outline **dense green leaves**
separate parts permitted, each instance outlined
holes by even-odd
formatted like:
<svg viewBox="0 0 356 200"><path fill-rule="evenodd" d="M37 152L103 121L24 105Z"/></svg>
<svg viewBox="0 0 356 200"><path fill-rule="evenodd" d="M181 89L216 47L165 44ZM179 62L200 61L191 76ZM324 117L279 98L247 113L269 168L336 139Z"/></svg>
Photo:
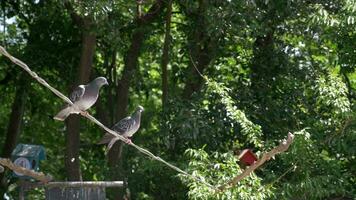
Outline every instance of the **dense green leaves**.
<svg viewBox="0 0 356 200"><path fill-rule="evenodd" d="M202 178L203 180L207 181L211 184L216 186L221 185L229 181L243 170L239 166L237 157L231 153L221 153L215 152L210 155L202 149L194 150L189 148L185 153L189 160L189 169L190 173ZM187 183L189 188L188 197L191 199L254 199L266 199L272 197L272 192L269 187L264 187L261 178L253 174L244 179L235 186L223 192L215 191L208 187L188 179L182 175L181 178L183 182Z"/></svg>
<svg viewBox="0 0 356 200"><path fill-rule="evenodd" d="M220 193L215 193L205 186L178 174L153 160L148 159L127 145L123 146L122 157L118 170L109 170L104 146L96 145L104 131L86 120L81 120L80 166L84 180L109 180L119 174L127 183L126 193L134 199L309 199L356 198L355 164L356 118L355 114L356 62L355 50L356 38L356 0L350 0L251 0L247 1L187 0L173 0L173 5L168 72L168 105L163 111L161 102L162 88L161 60L165 27L166 1L143 1L139 7L136 1L70 1L72 10L62 1L27 0L23 1L1 1L0 44L6 47L13 55L23 60L42 77L65 94L69 92L78 76L83 34L91 32L95 36L96 46L91 77L106 76L111 85L101 91L100 99L90 111L106 125L110 126L119 119L117 113L129 113L139 104L145 107L140 130L132 139L137 144L149 149L163 158L214 185L220 185L243 171L233 151L250 148L258 155L276 145L289 131L295 133L296 137L288 152L279 155L232 188ZM23 73L6 59L0 57L0 147L4 147L4 143L16 92L20 89L26 89L25 108L18 142L41 144L45 146L48 157L41 165L44 172L52 174L57 180L67 180L64 168L66 126L51 119L64 103ZM137 50L137 65L130 69L129 76L123 77L131 55ZM128 84L128 105L121 105L119 87ZM14 199L17 194L16 179L10 177L7 195ZM31 198L42 199L43 189L31 193ZM149 10L157 2L163 9ZM83 19L78 23L73 17L73 13ZM90 22L88 26L82 26L84 22Z"/></svg>

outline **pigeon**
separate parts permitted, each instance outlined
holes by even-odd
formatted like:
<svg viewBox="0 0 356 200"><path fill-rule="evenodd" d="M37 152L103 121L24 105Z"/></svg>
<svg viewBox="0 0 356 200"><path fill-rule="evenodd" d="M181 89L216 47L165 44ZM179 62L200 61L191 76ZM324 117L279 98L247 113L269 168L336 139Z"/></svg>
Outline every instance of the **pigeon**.
<svg viewBox="0 0 356 200"><path fill-rule="evenodd" d="M86 85L79 85L70 95L70 99L73 103L73 105L69 105L69 104L57 114L57 115L53 118L57 120L64 121L70 114L74 113L77 114L81 113L85 113L87 109L88 109L93 105L94 105L99 95L99 89L104 85L108 85L106 78L102 77L97 77L97 78L93 80L93 81Z"/></svg>
<svg viewBox="0 0 356 200"><path fill-rule="evenodd" d="M130 139L129 138L133 136L133 134L137 132L140 126L141 117L141 113L145 110L142 106L138 106L136 110L132 115L125 118L121 120L112 127L112 130L126 138L127 138L127 143L130 144L132 143ZM99 143L97 144L104 144L109 143L107 148L109 151L113 144L120 139L116 137L109 133L106 133Z"/></svg>

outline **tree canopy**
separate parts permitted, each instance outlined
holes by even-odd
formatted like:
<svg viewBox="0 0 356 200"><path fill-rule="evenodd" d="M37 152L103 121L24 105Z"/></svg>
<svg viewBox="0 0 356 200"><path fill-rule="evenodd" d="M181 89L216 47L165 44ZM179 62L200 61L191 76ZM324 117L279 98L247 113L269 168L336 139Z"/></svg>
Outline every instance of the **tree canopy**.
<svg viewBox="0 0 356 200"><path fill-rule="evenodd" d="M355 156L356 128L355 100L356 96L356 0L151 0L126 1L122 0L83 1L59 0L14 0L1 2L0 42L11 54L23 61L50 84L65 94L69 94L76 85L85 83L99 76L106 77L110 86L101 89L99 101L88 111L109 128L123 118L131 114L139 104L144 107L139 131L133 136L132 141L175 165L213 185L223 184L244 170L237 157L239 151L250 148L259 156L274 147L291 131L296 135L294 141L287 151L271 160L233 187L213 194L207 186L188 178L145 156L129 146L118 141L106 155L106 146L97 144L105 132L93 123L74 114L63 123L53 120L53 116L62 108L64 102L3 56L0 57L0 145L1 157L9 157L17 143L40 144L45 147L47 159L41 162L41 171L52 175L57 180L123 180L126 186L120 190L108 189L108 199L120 199L124 196L133 199L356 199L356 160ZM17 197L17 180L7 171L1 177L1 194L13 200ZM37 188L28 194L33 199L43 199L44 191Z"/></svg>

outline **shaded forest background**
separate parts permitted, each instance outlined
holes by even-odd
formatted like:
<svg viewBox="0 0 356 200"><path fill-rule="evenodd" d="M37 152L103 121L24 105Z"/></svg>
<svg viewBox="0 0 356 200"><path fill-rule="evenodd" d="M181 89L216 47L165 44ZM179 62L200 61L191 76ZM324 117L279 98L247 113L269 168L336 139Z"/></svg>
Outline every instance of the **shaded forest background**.
<svg viewBox="0 0 356 200"><path fill-rule="evenodd" d="M56 180L122 180L126 182L125 189L109 191L110 199L120 199L125 195L135 199L350 199L356 198L355 162L356 126L355 104L356 72L356 0L140 0L136 1L112 0L95 1L25 0L2 0L1 5L1 24L0 37L1 45L14 55L22 60L53 86L67 95L77 84L85 83L98 76L106 76L110 86L102 88L99 100L90 112L108 127L134 111L138 104L145 108L140 131L133 136L133 142L150 150L161 157L215 185L221 184L242 171L235 154L240 149L251 148L259 155L275 146L290 131L296 133L296 138L289 151L272 160L236 186L222 193L212 193L204 186L180 176L160 163L147 158L134 149L120 143L115 144L106 157L105 146L96 144L105 133L100 128L78 116L72 116L64 123L54 121L53 117L63 105L62 101L36 82L6 58L0 57L0 147L1 157L9 157L17 143L41 144L46 148L47 159L41 163L41 170L54 176ZM16 198L16 179L10 177L8 171L6 176L1 175L1 191L11 198ZM30 193L31 199L43 199L43 190L35 190ZM200 73L207 77L205 81Z"/></svg>

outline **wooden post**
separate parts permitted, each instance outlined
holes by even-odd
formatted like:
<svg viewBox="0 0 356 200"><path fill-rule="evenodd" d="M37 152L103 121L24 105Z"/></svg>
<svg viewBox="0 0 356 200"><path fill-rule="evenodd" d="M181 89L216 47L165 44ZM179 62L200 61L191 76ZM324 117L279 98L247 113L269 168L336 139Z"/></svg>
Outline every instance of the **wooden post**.
<svg viewBox="0 0 356 200"><path fill-rule="evenodd" d="M123 187L124 184L123 181L91 181L79 182L81 181L73 182L50 182L46 183L40 182L31 182L24 180L19 180L19 200L25 200L25 194L26 190L32 190L30 189L45 187L45 192L46 200L102 200L106 199L106 187Z"/></svg>
<svg viewBox="0 0 356 200"><path fill-rule="evenodd" d="M19 182L20 187L19 188L19 200L25 200L25 191L24 186L25 188L24 183L22 180Z"/></svg>

